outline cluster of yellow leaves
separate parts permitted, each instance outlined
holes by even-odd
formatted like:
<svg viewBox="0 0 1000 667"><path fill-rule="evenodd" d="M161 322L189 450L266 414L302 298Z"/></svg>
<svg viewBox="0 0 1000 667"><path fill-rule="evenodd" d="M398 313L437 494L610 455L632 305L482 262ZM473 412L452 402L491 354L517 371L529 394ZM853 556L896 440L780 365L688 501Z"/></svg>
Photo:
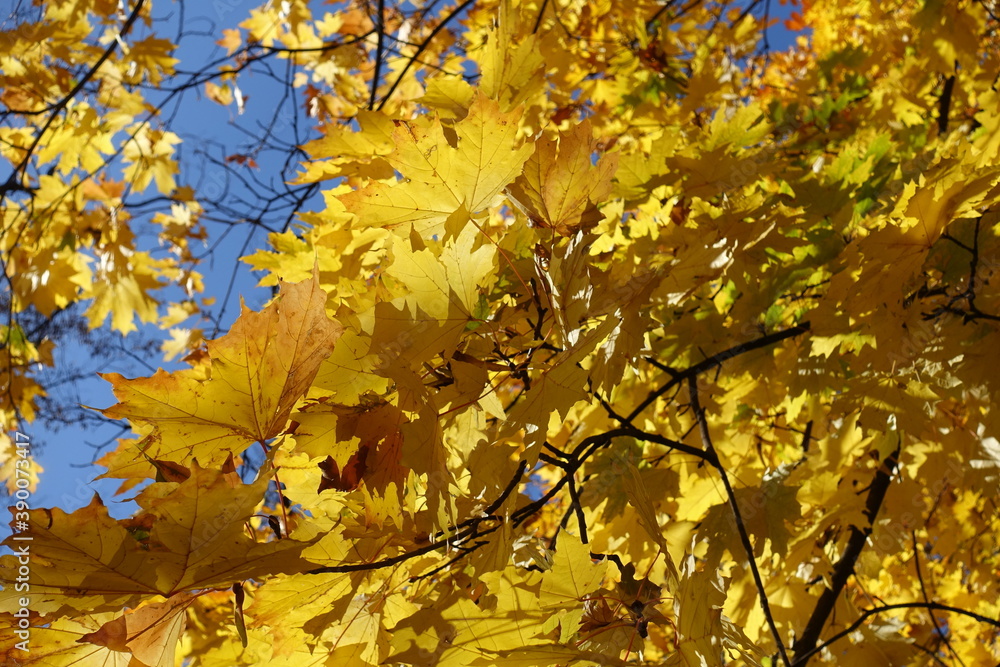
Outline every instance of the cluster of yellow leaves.
<svg viewBox="0 0 1000 667"><path fill-rule="evenodd" d="M0 423L6 431L34 417L36 398L45 392L31 375L32 364L51 364L51 350L32 350L18 343L21 317L49 317L76 304L86 304L85 317L93 329L110 320L111 328L124 334L137 330L136 322L156 322L159 308L154 292L168 284L179 285L191 296L201 289L200 278L193 270L189 241L204 238L198 219L201 211L189 188L177 188L174 149L180 138L158 127L155 111L143 100L138 84L158 86L176 65L169 41L153 37L133 38L129 28L150 18L149 3L138 3L128 21L115 2L51 2L8 23L0 38L0 100L5 118L0 127L0 156L7 167L0 205L0 261L4 270L5 338L0 365L5 379L0 397ZM139 242L125 197L146 190L154 183L160 194L173 198L185 212L175 212L158 239L171 256L157 257ZM117 171L104 168L118 157L122 159Z"/></svg>
<svg viewBox="0 0 1000 667"><path fill-rule="evenodd" d="M240 26L252 42L308 50L294 52L322 138L309 144L299 183L325 183L325 207L244 260L281 291L260 314L248 311L187 370L131 380L110 375L119 403L103 413L129 420L137 434L102 461L125 490L145 482L134 518L112 521L99 500L75 513L33 510L32 622L48 666L119 658L146 665L319 665L806 664L984 664L998 660L1000 536L994 493L1000 467L996 365L1000 294L993 279L1000 254L1000 118L992 85L1000 71L994 20L979 3L807 3L797 21L813 30L794 50L755 57L762 25L740 6L523 1L478 2L468 11L458 53L437 42L420 53L421 76L403 72L411 44L385 58L386 86L361 64L379 47L360 5L315 19L305 1L264 6ZM171 183L168 131L133 136L156 184ZM798 646L826 590L851 577L821 620L821 637L837 639L809 656ZM14 657L18 638L9 614L0 649ZM405 29L431 36L449 17L444 14ZM452 73L457 65L478 70L477 86ZM13 582L17 561L4 557L0 581ZM892 476L872 514L873 490Z"/></svg>

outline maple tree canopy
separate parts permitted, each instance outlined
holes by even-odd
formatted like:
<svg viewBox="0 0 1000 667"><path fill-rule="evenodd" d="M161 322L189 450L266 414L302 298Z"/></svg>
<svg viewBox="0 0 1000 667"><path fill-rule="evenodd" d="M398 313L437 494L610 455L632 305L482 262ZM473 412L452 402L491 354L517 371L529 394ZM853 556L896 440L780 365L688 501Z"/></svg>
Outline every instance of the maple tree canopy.
<svg viewBox="0 0 1000 667"><path fill-rule="evenodd" d="M168 332L163 352L188 366L135 379L104 373L118 401L102 413L132 428L99 462L139 508L130 518L112 519L101 497L73 512L15 504L7 554L0 559L0 654L8 665L168 667L430 665L986 665L1000 661L1000 510L1000 409L1000 6L992 0L795 2L514 0L271 2L243 17L218 2L217 57L181 62L174 5L146 0L51 0L23 8L0 31L0 127L3 294L0 472L11 493L37 482L11 432L34 419L46 389L36 370L54 361L52 327L32 326L69 312L123 334L154 325ZM242 259L275 295L259 312L245 306L220 334L183 321L209 312L199 261L220 220L236 235L266 228L267 243L247 244ZM254 126L260 143L199 168L177 123L207 107L239 115L293 109ZM252 211L233 200L268 187L278 193ZM770 46L780 33L795 42L783 50Z"/></svg>

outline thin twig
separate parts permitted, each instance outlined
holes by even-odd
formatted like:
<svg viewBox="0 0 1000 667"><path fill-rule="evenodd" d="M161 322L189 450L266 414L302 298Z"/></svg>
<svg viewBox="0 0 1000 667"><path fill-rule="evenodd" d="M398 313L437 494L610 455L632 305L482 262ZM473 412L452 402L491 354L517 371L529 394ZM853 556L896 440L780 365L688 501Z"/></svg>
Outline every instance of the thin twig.
<svg viewBox="0 0 1000 667"><path fill-rule="evenodd" d="M543 2L537 16L535 24L531 33L535 34L539 31L549 0L543 0Z"/></svg>
<svg viewBox="0 0 1000 667"><path fill-rule="evenodd" d="M414 62L429 45L434 38L451 20L457 16L474 2L474 0L465 0L454 9L435 26L427 37L421 43L412 57L408 60L384 97L376 109L381 110L390 99L409 71Z"/></svg>
<svg viewBox="0 0 1000 667"><path fill-rule="evenodd" d="M922 596L925 602L931 602L927 590L922 572L917 544L916 531L911 529L911 536L916 573L921 590ZM932 623L938 636L945 644L949 650L963 667L965 664L950 642L947 633L943 630L934 614L929 612Z"/></svg>

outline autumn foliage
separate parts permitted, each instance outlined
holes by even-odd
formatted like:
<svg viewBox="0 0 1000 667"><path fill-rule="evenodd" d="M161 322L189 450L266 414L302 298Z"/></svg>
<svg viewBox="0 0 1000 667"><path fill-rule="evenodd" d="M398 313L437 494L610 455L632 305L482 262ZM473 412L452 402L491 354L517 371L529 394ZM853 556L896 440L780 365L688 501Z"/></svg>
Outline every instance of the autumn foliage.
<svg viewBox="0 0 1000 667"><path fill-rule="evenodd" d="M1000 95L1000 8L993 0L802 2L525 1L272 3L218 25L219 60L185 64L147 2L45 2L0 33L0 152L10 176L0 188L4 275L0 415L8 432L32 420L44 389L33 369L52 361L52 341L21 326L78 306L89 324L128 333L151 324L169 332L164 351L188 366L133 379L106 373L118 402L102 412L133 430L99 461L141 509L128 519L112 519L100 496L80 510L13 508L16 534L31 536L30 588L18 591L19 557L0 557L0 653L9 664L153 667L259 665L986 665L1000 661L1000 441ZM288 147L289 220L242 259L276 295L259 313L246 307L219 336L182 322L207 310L197 249L210 237L208 220L227 217L221 195L200 195L163 105L182 91L197 91L184 104L225 105L236 115L268 101L255 92L254 66L279 74L301 117L264 128ZM275 166L250 150L229 154L219 167L243 174ZM0 434L0 464L13 490L17 452L11 439ZM784 50L770 46L779 34L795 41ZM28 595L28 621L13 614Z"/></svg>

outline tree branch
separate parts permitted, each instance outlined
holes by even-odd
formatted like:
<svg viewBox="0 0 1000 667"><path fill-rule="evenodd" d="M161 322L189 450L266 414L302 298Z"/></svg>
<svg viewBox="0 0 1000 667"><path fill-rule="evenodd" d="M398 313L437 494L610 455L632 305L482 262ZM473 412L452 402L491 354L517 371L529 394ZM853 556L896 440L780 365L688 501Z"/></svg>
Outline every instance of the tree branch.
<svg viewBox="0 0 1000 667"><path fill-rule="evenodd" d="M584 544L589 544L586 521L581 502L579 492L574 480L571 475L569 478L569 488L571 499L571 509L575 514L577 519L581 542Z"/></svg>
<svg viewBox="0 0 1000 667"><path fill-rule="evenodd" d="M804 322L800 325L778 332L774 332L749 342L736 345L712 356L682 371L674 373L672 379L663 386L652 392L626 417L625 421L630 422L659 397L681 382L708 370L721 366L725 361L748 352L766 347L789 338L797 336L810 330L810 322Z"/></svg>
<svg viewBox="0 0 1000 667"><path fill-rule="evenodd" d="M769 606L769 602L761 575L756 563L751 542L736 499L735 493L724 467L719 459L711 439L704 411L699 399L696 374L687 378L692 407L694 411L705 450L714 461L713 465L719 473L735 518L736 527L754 579L763 613L776 643L779 655L786 667L791 664Z"/></svg>
<svg viewBox="0 0 1000 667"><path fill-rule="evenodd" d="M889 604L864 611L858 619L849 626L834 635L830 639L798 657L792 667L799 667L806 664L807 660L816 653L849 635L866 622L868 618L881 613L901 609L920 609L944 611L963 615L1000 629L1000 620L995 619L961 608L934 602L911 602Z"/></svg>
<svg viewBox="0 0 1000 667"><path fill-rule="evenodd" d="M873 529L875 520L883 503L893 475L897 467L901 444L899 437L895 450L880 464L869 490L864 513L868 524L862 529L852 525L851 534L841 557L834 568L830 587L823 591L801 636L794 644L794 667L803 667L814 652L822 630L849 578L853 574L855 565Z"/></svg>
<svg viewBox="0 0 1000 667"><path fill-rule="evenodd" d="M976 290L979 282L978 273L978 267L980 256L979 235L984 214L976 219L973 241L971 246L966 245L948 234L944 234L940 237L948 240L970 253L968 284L963 291L951 297L947 304L940 306L929 312L923 314L923 320L931 320L944 313L961 316L964 324L977 320L1000 321L1000 316L983 312L976 304ZM963 300L967 303L964 309L955 304Z"/></svg>
<svg viewBox="0 0 1000 667"><path fill-rule="evenodd" d="M385 40L385 13L384 0L378 0L377 46L368 107L369 110L374 110L377 97L378 84L381 73L381 69L384 56Z"/></svg>
<svg viewBox="0 0 1000 667"><path fill-rule="evenodd" d="M956 79L954 74L945 80L944 86L939 101L938 126L939 134L946 134L948 126L951 99Z"/></svg>
<svg viewBox="0 0 1000 667"><path fill-rule="evenodd" d="M912 530L911 536L916 573L920 587L922 596L925 602L931 602L922 573L917 545L916 531ZM930 618L937 634L939 639L943 641L949 650L962 666L965 667L965 663L953 647L947 634L943 629L933 613L929 613Z"/></svg>

